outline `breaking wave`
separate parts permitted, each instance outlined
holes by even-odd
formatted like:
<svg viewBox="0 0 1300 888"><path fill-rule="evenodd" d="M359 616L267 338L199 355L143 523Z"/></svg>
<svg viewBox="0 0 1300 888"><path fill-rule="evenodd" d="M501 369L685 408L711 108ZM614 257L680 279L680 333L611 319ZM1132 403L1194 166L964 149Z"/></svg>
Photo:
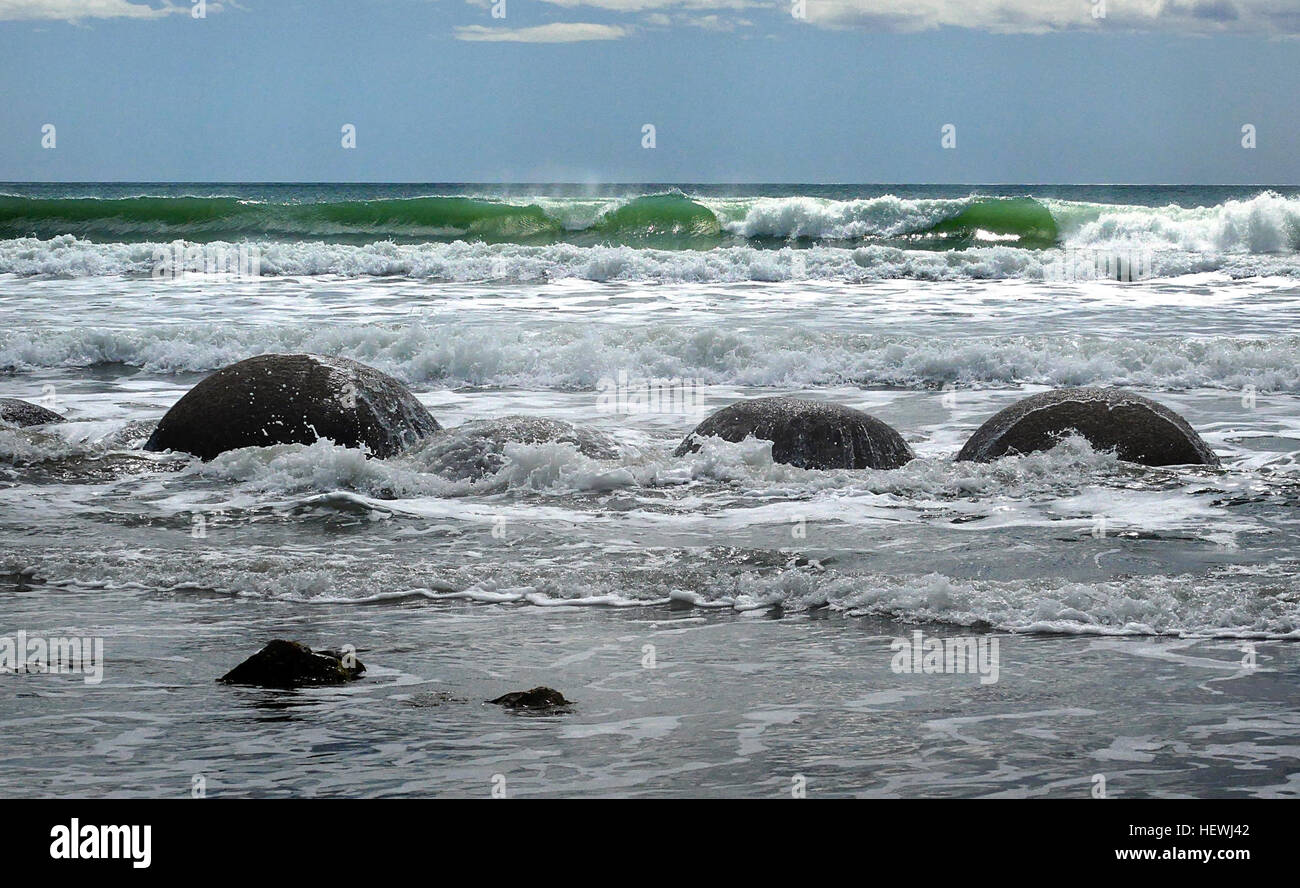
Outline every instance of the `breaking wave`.
<svg viewBox="0 0 1300 888"><path fill-rule="evenodd" d="M1300 199L1270 192L1200 208L1128 206L1026 198L905 199L889 195L854 201L807 197L705 198L670 192L618 200L539 199L527 204L461 196L268 204L231 197L39 198L0 195L0 273L55 276L148 275L175 244L256 248L262 275L400 276L439 281L539 281L569 278L592 280L729 281L1050 278L1071 250L1130 255L1139 251L1155 277L1219 270L1233 276L1300 275Z"/></svg>

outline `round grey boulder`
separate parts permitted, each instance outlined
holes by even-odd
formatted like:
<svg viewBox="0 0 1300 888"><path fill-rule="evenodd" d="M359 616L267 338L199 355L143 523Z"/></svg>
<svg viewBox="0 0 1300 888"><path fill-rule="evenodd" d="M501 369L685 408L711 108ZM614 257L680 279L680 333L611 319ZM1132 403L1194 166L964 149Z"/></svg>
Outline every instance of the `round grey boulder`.
<svg viewBox="0 0 1300 888"><path fill-rule="evenodd" d="M60 423L65 421L64 417L44 407L23 400L6 398L0 398L0 424L6 424L21 427L25 427L51 423Z"/></svg>
<svg viewBox="0 0 1300 888"><path fill-rule="evenodd" d="M555 443L571 443L583 454L591 459L617 459L620 453L613 441L596 430L549 418L521 415L507 415L498 418L469 421L439 434L422 447L421 455L438 474L457 480L471 480L497 472L505 463L505 446L510 443L536 444Z"/></svg>
<svg viewBox="0 0 1300 888"><path fill-rule="evenodd" d="M957 459L985 462L1013 453L1023 454L1052 448L1064 436L1074 432L1086 439L1097 450L1115 450L1118 459L1153 466L1193 464L1219 466L1218 457L1182 417L1155 401L1117 388L1084 387L1057 389L1028 397L995 414L976 431L958 454Z"/></svg>
<svg viewBox="0 0 1300 888"><path fill-rule="evenodd" d="M893 469L901 467L914 458L914 454L899 433L887 424L864 412L836 404L782 396L741 401L721 409L700 423L678 446L674 455L680 456L699 450L699 437L715 436L734 443L751 436L773 442L772 453L774 461L809 469Z"/></svg>
<svg viewBox="0 0 1300 888"><path fill-rule="evenodd" d="M374 456L387 457L441 429L437 421L401 383L383 373L349 359L305 354L266 354L227 366L201 381L166 413L143 448L148 451L178 450L208 460L224 452L244 447L296 443L309 444L323 438L348 447L365 446Z"/></svg>

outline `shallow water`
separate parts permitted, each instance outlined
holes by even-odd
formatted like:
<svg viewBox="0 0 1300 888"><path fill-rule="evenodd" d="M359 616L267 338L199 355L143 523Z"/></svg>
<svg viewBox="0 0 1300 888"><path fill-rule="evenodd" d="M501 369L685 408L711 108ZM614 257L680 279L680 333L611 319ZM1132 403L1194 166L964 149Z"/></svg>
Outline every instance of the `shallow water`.
<svg viewBox="0 0 1300 888"><path fill-rule="evenodd" d="M0 794L185 795L199 773L211 794L488 795L501 774L511 794L784 795L803 774L810 795L1088 795L1101 774L1111 795L1296 795L1300 613L1296 508L1300 500L1300 290L1294 277L1210 271L1122 284L1024 279L712 280L457 280L325 273L248 278L196 274L169 281L82 266L81 271L0 277L0 396L44 401L69 418L66 424L0 433L0 634L103 637L106 663L101 685L70 675L0 674L0 718L8 737ZM501 470L471 482L434 447L379 461L326 442L230 452L208 463L138 450L161 413L210 370L268 350L351 356L405 381L444 426L510 413L543 415L596 428L619 443L620 459L591 460L568 445L507 445ZM1224 460L1222 468L1133 466L1071 438L1050 452L979 465L951 461L972 430L999 409L1047 386L1122 384L1180 411ZM714 443L679 459L671 451L702 416L740 397L796 393L865 409L901 430L919 458L899 471L807 471L773 463L766 442ZM273 637L360 648L368 676L345 688L288 693L224 687L213 680ZM931 636L999 641L999 678L894 672L890 643L919 629ZM481 701L538 684L557 687L578 703L563 715L513 715ZM665 379L675 398L649 412L602 398L602 385ZM721 262L722 249L691 251L690 262Z"/></svg>
<svg viewBox="0 0 1300 888"><path fill-rule="evenodd" d="M5 586L12 616L32 628L105 632L109 637L105 681L92 687L73 675L7 677L2 727L11 739L3 754L5 795L188 797L198 776L208 796L491 796L789 796L800 777L808 797L1090 796L1102 776L1108 797L1295 797L1298 720L1293 686L1300 673L1300 648L1285 642L1259 643L1255 670L1243 670L1235 642L1160 639L999 635L1001 673L992 685L970 675L898 675L890 669L896 623L850 619L822 610L773 618L661 608L555 608L410 602L369 607L245 599L188 592ZM247 651L250 638L352 639L369 668L365 680L342 688L290 692L226 687L211 680ZM502 692L542 683L562 688L575 705L562 714L511 713L482 702Z"/></svg>

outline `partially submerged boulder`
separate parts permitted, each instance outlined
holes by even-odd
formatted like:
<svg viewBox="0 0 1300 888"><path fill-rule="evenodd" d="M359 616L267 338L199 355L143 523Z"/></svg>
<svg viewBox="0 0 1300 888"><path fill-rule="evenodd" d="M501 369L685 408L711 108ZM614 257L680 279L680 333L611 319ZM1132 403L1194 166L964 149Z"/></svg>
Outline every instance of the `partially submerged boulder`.
<svg viewBox="0 0 1300 888"><path fill-rule="evenodd" d="M64 417L42 406L18 399L6 398L0 398L0 424L5 424L21 427L26 427L50 423L60 423L65 421Z"/></svg>
<svg viewBox="0 0 1300 888"><path fill-rule="evenodd" d="M535 444L556 443L571 443L580 453L593 459L616 459L620 453L613 441L597 430L549 418L521 415L507 415L499 418L469 421L452 429L445 430L428 441L421 451L433 470L447 477L459 480L475 479L498 471L505 463L505 446L511 443Z"/></svg>
<svg viewBox="0 0 1300 888"><path fill-rule="evenodd" d="M179 450L207 460L227 451L244 447L294 443L309 444L323 438L348 447L366 446L375 457L388 457L439 429L439 424L401 383L377 370L348 359L305 354L265 354L225 367L201 381L166 413L143 448L148 451Z"/></svg>
<svg viewBox="0 0 1300 888"><path fill-rule="evenodd" d="M339 684L356 679L365 671L365 667L354 655L333 651L315 651L300 643L277 639L221 677L219 682L277 688L291 688L306 685L324 685Z"/></svg>
<svg viewBox="0 0 1300 888"><path fill-rule="evenodd" d="M540 686L526 691L509 693L487 702L512 709L546 709L573 705L571 701L566 700L560 692L548 687Z"/></svg>
<svg viewBox="0 0 1300 888"><path fill-rule="evenodd" d="M1014 452L1022 454L1049 449L1071 432L1084 437L1094 449L1115 450L1118 459L1154 466L1193 464L1217 466L1221 461L1183 418L1158 402L1117 388L1082 387L1057 389L1028 397L1000 411L982 425L960 451L956 459L986 462Z"/></svg>
<svg viewBox="0 0 1300 888"><path fill-rule="evenodd" d="M739 442L750 436L773 442L772 453L774 461L811 469L893 469L901 467L914 458L914 454L899 433L887 424L864 412L836 404L784 396L777 396L741 401L721 409L703 421L684 439L675 452L678 457L698 450L700 437L715 436L731 442Z"/></svg>

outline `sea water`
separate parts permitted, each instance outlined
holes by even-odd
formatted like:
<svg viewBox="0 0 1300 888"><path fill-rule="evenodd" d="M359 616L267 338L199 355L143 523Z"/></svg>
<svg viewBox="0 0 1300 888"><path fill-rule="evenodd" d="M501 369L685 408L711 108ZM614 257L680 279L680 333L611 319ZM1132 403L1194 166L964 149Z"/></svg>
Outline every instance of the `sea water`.
<svg viewBox="0 0 1300 888"><path fill-rule="evenodd" d="M0 792L69 795L1230 795L1295 796L1300 789L1300 585L1294 569L1300 550L1300 193L1296 189L970 186L306 186L4 185L0 199L0 395L45 403L69 421L32 429L0 428L0 636L102 639L102 681L74 669L0 672L0 723L8 735ZM349 356L401 379L453 435L460 422L522 412L596 428L620 445L619 459L591 460L569 444L507 445L498 471L473 479L436 447L381 461L328 442L231 451L209 462L139 450L160 415L207 372L265 351ZM951 459L982 421L1027 394L1064 385L1123 385L1178 410L1223 459L1223 467L1137 467L1072 437L1050 451L979 465ZM672 456L680 439L709 412L739 399L781 392L863 408L901 431L918 459L895 471L810 471L772 462L769 443L708 441L697 454ZM225 687L213 680L274 637L358 649L367 677L346 687L288 692ZM996 670L900 668L899 651L914 644L997 654ZM577 702L565 712L519 716L482 701L544 683Z"/></svg>

